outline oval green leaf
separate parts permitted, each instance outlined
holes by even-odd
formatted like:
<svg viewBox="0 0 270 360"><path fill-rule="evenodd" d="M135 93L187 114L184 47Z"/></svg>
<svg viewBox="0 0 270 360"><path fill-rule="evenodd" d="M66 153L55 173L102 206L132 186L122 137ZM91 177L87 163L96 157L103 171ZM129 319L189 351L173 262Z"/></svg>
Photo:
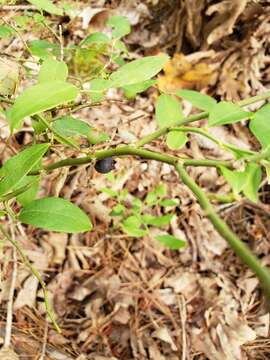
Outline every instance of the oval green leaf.
<svg viewBox="0 0 270 360"><path fill-rule="evenodd" d="M251 120L249 126L249 127L251 131L255 136L258 140L263 148L267 147L269 145L270 141L270 120L269 122L270 116L270 104L267 104L257 111L254 116Z"/></svg>
<svg viewBox="0 0 270 360"><path fill-rule="evenodd" d="M186 246L186 241L179 239L171 235L167 234L165 235L159 235L155 237L156 240L166 247L167 247L173 250L177 250Z"/></svg>
<svg viewBox="0 0 270 360"><path fill-rule="evenodd" d="M42 228L51 231L72 233L76 233L88 231L92 230L92 225L88 216L78 207L66 200L61 198L51 197L35 200L25 207L22 210L19 215L19 219L22 223L31 225L35 227Z"/></svg>
<svg viewBox="0 0 270 360"><path fill-rule="evenodd" d="M121 16L117 16L117 15L109 18L107 22L107 25L110 25L113 29L112 34L113 38L120 38L130 33L131 29L130 23L127 17Z"/></svg>
<svg viewBox="0 0 270 360"><path fill-rule="evenodd" d="M53 124L53 129L63 136L68 137L72 137L83 136L88 137L91 131L91 127L85 122L81 120L74 118L70 116L66 116L54 121Z"/></svg>
<svg viewBox="0 0 270 360"><path fill-rule="evenodd" d="M138 59L124 65L111 75L110 78L111 82L110 87L123 87L128 85L140 83L150 79L154 76L161 71L165 63L169 57L164 54L162 55L145 57L140 59Z"/></svg>
<svg viewBox="0 0 270 360"><path fill-rule="evenodd" d="M183 132L177 131L170 131L167 136L166 138L166 142L168 147L173 150L177 150L181 148L185 145L188 140L188 137Z"/></svg>
<svg viewBox="0 0 270 360"><path fill-rule="evenodd" d="M65 62L52 59L47 58L49 59L45 59L41 66L40 71L38 77L38 82L41 83L49 82L54 81L66 81L68 74L68 68Z"/></svg>
<svg viewBox="0 0 270 360"><path fill-rule="evenodd" d="M26 0L30 3L38 8L39 10L43 10L51 14L58 15L63 15L63 10L56 6L49 0Z"/></svg>
<svg viewBox="0 0 270 360"><path fill-rule="evenodd" d="M20 96L18 96L13 106L8 113L11 130L21 127L23 120L26 116L31 116L55 107L61 104L71 101L75 99L79 93L79 89L73 85L65 82L59 81L52 81L38 84L26 89Z"/></svg>
<svg viewBox="0 0 270 360"><path fill-rule="evenodd" d="M244 187L243 190L244 195L251 201L255 203L257 203L258 199L258 193L260 186L262 178L262 173L261 168L258 164L252 163L248 163L245 170L246 178L246 182Z"/></svg>
<svg viewBox="0 0 270 360"><path fill-rule="evenodd" d="M231 102L229 102L221 101L212 107L209 112L209 118L208 125L211 126L230 124L249 118L253 113L244 111L241 107Z"/></svg>
<svg viewBox="0 0 270 360"><path fill-rule="evenodd" d="M210 111L213 107L217 103L216 100L209 96L193 90L188 90L182 89L184 90L179 90L175 93L185 100L189 101L194 107L207 111Z"/></svg>
<svg viewBox="0 0 270 360"><path fill-rule="evenodd" d="M160 128L169 126L173 124L178 120L180 120L184 118L180 102L174 97L166 94L163 94L159 96L159 97L156 104L156 119L157 123Z"/></svg>
<svg viewBox="0 0 270 360"><path fill-rule="evenodd" d="M6 194L12 190L19 182L23 180L26 175L33 169L43 156L49 148L49 144L37 144L30 147L24 150L7 161L0 170L0 196Z"/></svg>

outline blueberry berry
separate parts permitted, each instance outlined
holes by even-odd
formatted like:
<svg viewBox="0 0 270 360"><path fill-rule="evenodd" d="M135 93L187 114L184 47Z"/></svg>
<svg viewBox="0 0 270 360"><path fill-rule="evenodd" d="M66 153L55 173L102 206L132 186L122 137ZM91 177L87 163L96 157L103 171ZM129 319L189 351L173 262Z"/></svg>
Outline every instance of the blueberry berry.
<svg viewBox="0 0 270 360"><path fill-rule="evenodd" d="M109 172L114 169L115 162L112 157L107 157L109 158L100 159L102 160L97 160L95 164L95 170L100 173L104 174Z"/></svg>

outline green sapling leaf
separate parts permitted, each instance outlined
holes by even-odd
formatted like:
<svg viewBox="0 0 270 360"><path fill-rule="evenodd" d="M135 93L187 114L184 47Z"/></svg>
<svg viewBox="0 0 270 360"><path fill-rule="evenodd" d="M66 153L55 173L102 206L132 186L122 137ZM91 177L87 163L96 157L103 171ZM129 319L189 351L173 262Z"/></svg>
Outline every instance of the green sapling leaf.
<svg viewBox="0 0 270 360"><path fill-rule="evenodd" d="M89 218L81 209L65 199L53 197L52 197L35 200L22 209L19 215L19 219L22 223L31 225L35 227L42 228L50 231L74 233L89 231L93 228Z"/></svg>
<svg viewBox="0 0 270 360"><path fill-rule="evenodd" d="M68 76L68 68L65 62L52 59L47 58L49 59L45 59L41 66L40 71L38 77L38 82L41 83L49 82L54 81L66 81Z"/></svg>
<svg viewBox="0 0 270 360"><path fill-rule="evenodd" d="M14 104L11 108L8 114L9 121L11 130L18 129L22 126L23 121L26 116L34 115L53 108L59 105L75 100L75 99L79 93L79 89L72 84L61 81L50 81L41 83L28 88L20 95L16 99Z"/></svg>
<svg viewBox="0 0 270 360"><path fill-rule="evenodd" d="M217 104L216 100L209 96L196 91L183 89L182 90L178 90L177 89L176 94L185 100L189 101L194 107L204 110L208 112Z"/></svg>
<svg viewBox="0 0 270 360"><path fill-rule="evenodd" d="M132 61L122 66L118 70L111 74L110 78L111 82L110 86L115 88L122 87L143 82L150 79L161 71L165 63L168 59L168 55L162 54L164 55L150 56L146 57Z"/></svg>
<svg viewBox="0 0 270 360"><path fill-rule="evenodd" d="M209 116L208 125L211 126L215 126L235 123L236 122L249 118L254 113L244 111L241 107L231 102L229 102L221 101L213 106L209 111Z"/></svg>
<svg viewBox="0 0 270 360"><path fill-rule="evenodd" d="M255 203L257 203L258 199L258 192L261 182L262 175L260 166L254 163L248 163L245 170L246 178L245 187L244 185L243 191L244 195L251 201Z"/></svg>
<svg viewBox="0 0 270 360"><path fill-rule="evenodd" d="M168 235L159 235L155 237L156 240L164 246L168 248L173 250L177 250L182 248L186 246L186 241L179 239L171 235L167 234Z"/></svg>
<svg viewBox="0 0 270 360"><path fill-rule="evenodd" d="M107 24L113 28L112 35L113 38L120 38L130 33L131 29L130 23L127 17L121 16L113 16L108 19Z"/></svg>
<svg viewBox="0 0 270 360"><path fill-rule="evenodd" d="M31 203L36 197L39 188L40 182L40 176L26 176L23 180L19 185L22 186L24 185L27 186L27 190L16 196L17 201L24 207Z"/></svg>
<svg viewBox="0 0 270 360"><path fill-rule="evenodd" d="M138 237L142 237L147 234L147 231L141 229L142 222L140 218L137 216L130 216L124 220L122 224L122 228L124 232L128 234L129 236Z"/></svg>
<svg viewBox="0 0 270 360"><path fill-rule="evenodd" d="M40 10L43 10L49 13L54 15L58 15L62 16L63 14L63 10L55 5L49 0L26 0L30 3L35 6Z"/></svg>
<svg viewBox="0 0 270 360"><path fill-rule="evenodd" d="M23 180L26 175L37 165L40 160L44 155L49 148L49 144L36 144L38 145L33 145L27 148L11 158L5 162L3 166L0 169L0 196L6 194L12 190L14 190L18 183Z"/></svg>
<svg viewBox="0 0 270 360"><path fill-rule="evenodd" d="M188 140L188 138L185 133L178 131L170 131L167 136L166 139L166 143L169 148L173 150L177 150L182 148L186 143Z"/></svg>
<svg viewBox="0 0 270 360"><path fill-rule="evenodd" d="M159 96L159 97L156 104L156 119L157 123L160 128L169 126L175 123L176 121L181 120L184 118L180 102L174 97L166 94L163 94Z"/></svg>
<svg viewBox="0 0 270 360"><path fill-rule="evenodd" d="M258 140L263 148L266 148L270 143L270 104L267 104L257 111L254 116L251 120L249 124L249 127L251 131L255 136Z"/></svg>

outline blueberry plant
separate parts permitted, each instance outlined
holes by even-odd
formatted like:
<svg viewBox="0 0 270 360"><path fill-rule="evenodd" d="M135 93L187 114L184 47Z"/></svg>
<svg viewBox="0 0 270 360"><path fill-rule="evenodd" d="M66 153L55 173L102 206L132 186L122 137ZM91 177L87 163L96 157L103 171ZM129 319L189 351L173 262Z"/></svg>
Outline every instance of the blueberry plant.
<svg viewBox="0 0 270 360"><path fill-rule="evenodd" d="M14 17L11 21L1 20L0 35L7 43L15 38L21 41L24 50L21 56L11 55L2 51L0 61L0 91L1 111L10 129L10 136L7 140L6 148L10 147L11 138L20 132L26 120L31 121L32 143L5 161L0 169L0 215L3 220L6 216L14 221L51 231L71 233L91 231L93 225L88 215L71 202L59 197L38 198L38 192L41 178L59 168L92 164L97 172L114 179L111 173L118 157L128 156L165 163L171 166L194 195L216 230L227 242L240 259L256 274L268 300L270 300L270 273L248 247L228 226L215 210L212 200L188 173L187 168L194 166L215 167L228 183L232 191L227 198L238 202L243 196L256 203L263 176L270 182L270 105L265 105L255 112L246 111L247 106L265 100L270 96L268 92L235 103L227 101L218 102L212 97L195 91L180 89L172 93L160 93L156 101L155 114L157 130L134 142L115 146L110 145L110 136L82 119L76 118L76 112L106 102L107 91L112 88L120 89L124 97L132 99L149 88L155 86L154 77L161 71L169 57L164 54L143 57L133 60L122 40L130 31L130 24L125 17L113 16L108 20L106 33L94 32L78 43L65 46L61 26L56 30L48 13L56 17L72 11L69 7L61 8L48 0L27 0L33 6L22 15ZM150 227L162 227L169 224L174 214L175 207L179 205L176 199L168 198L165 185L161 184L148 194L144 201L133 197L131 208L126 206L127 190L116 192L109 188L101 189L116 201L111 213L114 227L132 237L147 236ZM209 131L210 127L232 124L244 120L248 121L250 131L262 146L258 152L243 149L216 139ZM192 133L197 133L217 144L225 151L232 153L234 160L203 159L189 158L180 155L180 151ZM23 250L2 223L0 230L3 236L15 246L24 262L38 279L44 291L48 316L59 331L49 304L45 285L42 278L25 255ZM162 233L155 238L162 244L176 251L184 246L186 242L168 233ZM47 39L38 39L25 40L25 33L32 28L47 31L51 36ZM160 138L165 138L167 148L165 152L150 150L147 145ZM181 100L189 101L197 111L187 118L183 114ZM170 210L165 215L153 216L148 210L158 205ZM196 121L206 119L204 127L196 127ZM28 80L29 86L20 86L21 79ZM57 161L51 160L60 154L62 158ZM87 146L81 147L82 138Z"/></svg>

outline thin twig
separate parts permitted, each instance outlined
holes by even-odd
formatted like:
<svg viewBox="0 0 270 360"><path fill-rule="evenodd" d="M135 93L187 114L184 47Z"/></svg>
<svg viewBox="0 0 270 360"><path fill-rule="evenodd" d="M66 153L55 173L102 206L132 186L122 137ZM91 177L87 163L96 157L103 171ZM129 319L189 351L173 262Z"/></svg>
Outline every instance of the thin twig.
<svg viewBox="0 0 270 360"><path fill-rule="evenodd" d="M55 319L54 315L49 299L48 292L46 286L46 285L37 269L33 266L24 252L23 248L19 245L17 241L11 237L9 235L5 230L1 224L0 225L0 230L1 232L8 241L15 247L22 259L25 265L29 268L31 272L37 279L42 288L44 297L45 309L46 307L47 314L57 332L61 333L61 330Z"/></svg>
<svg viewBox="0 0 270 360"><path fill-rule="evenodd" d="M48 325L47 321L45 325L44 334L42 348L41 353L39 359L40 360L45 360L46 354L47 341L48 335Z"/></svg>
<svg viewBox="0 0 270 360"><path fill-rule="evenodd" d="M64 57L64 49L63 38L62 25L59 25L59 34L60 50L60 60L63 61Z"/></svg>
<svg viewBox="0 0 270 360"><path fill-rule="evenodd" d="M4 345L5 349L10 347L11 339L12 327L13 307L14 295L16 283L17 273L17 256L16 249L17 248L13 247L13 266L11 280L8 298L7 309L6 325L5 336Z"/></svg>
<svg viewBox="0 0 270 360"><path fill-rule="evenodd" d="M37 10L37 8L35 6L31 5L5 5L0 8L1 11L18 11L33 10Z"/></svg>

